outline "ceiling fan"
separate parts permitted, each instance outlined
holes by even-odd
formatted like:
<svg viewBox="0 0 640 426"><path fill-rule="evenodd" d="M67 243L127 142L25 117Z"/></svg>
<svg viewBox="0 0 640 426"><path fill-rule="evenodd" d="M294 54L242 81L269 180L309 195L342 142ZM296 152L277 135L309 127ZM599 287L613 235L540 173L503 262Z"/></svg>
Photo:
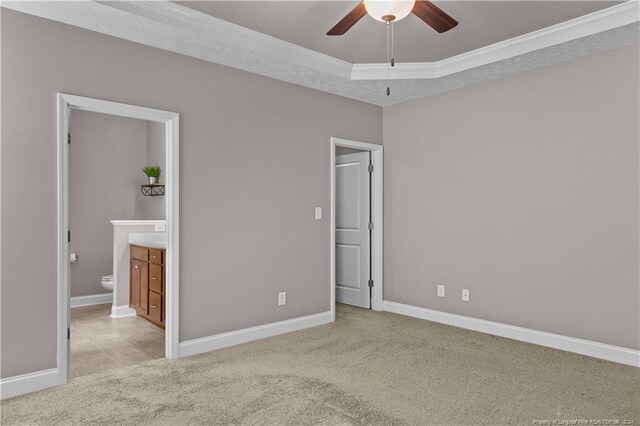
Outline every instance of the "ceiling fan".
<svg viewBox="0 0 640 426"><path fill-rule="evenodd" d="M400 20L412 13L434 29L439 33L443 33L455 27L458 22L431 2L427 0L363 0L353 9L326 34L330 36L337 36L345 34L349 29L368 13L372 17L377 20L389 24Z"/></svg>

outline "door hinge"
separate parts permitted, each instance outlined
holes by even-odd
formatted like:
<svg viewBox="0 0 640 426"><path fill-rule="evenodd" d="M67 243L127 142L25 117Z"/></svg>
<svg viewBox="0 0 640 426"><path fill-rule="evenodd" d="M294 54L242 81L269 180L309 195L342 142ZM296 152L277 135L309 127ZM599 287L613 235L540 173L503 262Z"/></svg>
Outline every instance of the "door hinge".
<svg viewBox="0 0 640 426"><path fill-rule="evenodd" d="M71 240L71 234L69 229L68 231L68 242L72 241Z"/></svg>
<svg viewBox="0 0 640 426"><path fill-rule="evenodd" d="M70 328L67 328L67 339L70 340Z"/></svg>
<svg viewBox="0 0 640 426"><path fill-rule="evenodd" d="M368 172L371 173L373 172L374 168L375 167L371 164L369 164L368 167Z"/></svg>
<svg viewBox="0 0 640 426"><path fill-rule="evenodd" d="M368 282L368 285L371 289L374 285L374 282L371 278Z"/></svg>
<svg viewBox="0 0 640 426"><path fill-rule="evenodd" d="M368 229L371 230L375 229L374 228L374 225L371 221L368 225Z"/></svg>
<svg viewBox="0 0 640 426"><path fill-rule="evenodd" d="M68 135L68 139L67 137L68 143L69 145L71 142L71 136L69 132Z"/></svg>

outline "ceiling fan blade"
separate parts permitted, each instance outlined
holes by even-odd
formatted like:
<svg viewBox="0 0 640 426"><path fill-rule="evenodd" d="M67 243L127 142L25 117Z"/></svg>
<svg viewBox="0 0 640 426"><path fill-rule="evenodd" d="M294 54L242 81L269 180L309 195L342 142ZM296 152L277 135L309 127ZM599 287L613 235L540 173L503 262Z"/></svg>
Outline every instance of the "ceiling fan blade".
<svg viewBox="0 0 640 426"><path fill-rule="evenodd" d="M427 0L417 0L412 11L413 14L417 16L422 20L433 28L439 33L443 33L453 28L458 25L458 22L446 13L429 1Z"/></svg>
<svg viewBox="0 0 640 426"><path fill-rule="evenodd" d="M367 14L363 1L353 9L326 34L332 36L342 35L344 34L363 17Z"/></svg>

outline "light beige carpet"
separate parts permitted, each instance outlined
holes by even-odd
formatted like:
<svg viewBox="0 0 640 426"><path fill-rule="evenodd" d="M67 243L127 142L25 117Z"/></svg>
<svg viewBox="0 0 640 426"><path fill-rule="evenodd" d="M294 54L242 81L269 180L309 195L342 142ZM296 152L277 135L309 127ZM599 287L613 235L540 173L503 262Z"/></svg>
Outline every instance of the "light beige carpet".
<svg viewBox="0 0 640 426"><path fill-rule="evenodd" d="M3 401L1 406L2 424L132 424L176 425L197 424L416 424L532 424L549 420L628 420L640 425L640 369L402 316L338 306L336 323L178 360L157 360L117 370L80 377L61 387Z"/></svg>

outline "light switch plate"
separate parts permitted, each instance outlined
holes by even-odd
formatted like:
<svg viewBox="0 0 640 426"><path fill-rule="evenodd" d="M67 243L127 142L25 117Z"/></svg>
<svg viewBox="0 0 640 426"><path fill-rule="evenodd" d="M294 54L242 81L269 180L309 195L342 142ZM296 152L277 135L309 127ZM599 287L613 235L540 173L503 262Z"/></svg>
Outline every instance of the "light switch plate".
<svg viewBox="0 0 640 426"><path fill-rule="evenodd" d="M166 225L164 224L155 224L154 228L156 232L164 232L166 229Z"/></svg>
<svg viewBox="0 0 640 426"><path fill-rule="evenodd" d="M445 297L445 289L444 285L438 285L437 288L437 293L438 297Z"/></svg>
<svg viewBox="0 0 640 426"><path fill-rule="evenodd" d="M278 296L278 304L279 306L287 304L286 303L286 292L280 292Z"/></svg>
<svg viewBox="0 0 640 426"><path fill-rule="evenodd" d="M463 289L462 292L462 300L468 302L470 297L470 294L468 289Z"/></svg>
<svg viewBox="0 0 640 426"><path fill-rule="evenodd" d="M315 219L318 220L322 219L322 207L316 207L315 210Z"/></svg>

